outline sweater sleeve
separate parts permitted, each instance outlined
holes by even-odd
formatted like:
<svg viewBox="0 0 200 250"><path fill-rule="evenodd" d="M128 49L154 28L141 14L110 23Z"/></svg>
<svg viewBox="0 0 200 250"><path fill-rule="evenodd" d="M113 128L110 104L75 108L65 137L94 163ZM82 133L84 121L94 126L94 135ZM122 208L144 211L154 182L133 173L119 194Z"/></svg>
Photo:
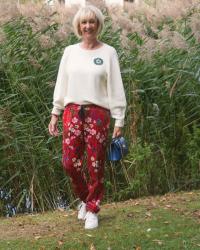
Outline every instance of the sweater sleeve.
<svg viewBox="0 0 200 250"><path fill-rule="evenodd" d="M69 47L66 47L64 51L63 55L60 62L57 78L54 90L53 99L53 108L51 113L53 114L60 115L62 111L64 108L64 97L66 96L67 86L67 75L66 71L67 59L69 52Z"/></svg>
<svg viewBox="0 0 200 250"><path fill-rule="evenodd" d="M116 119L115 120L115 126L122 127L124 126L124 122L126 106L126 100L123 83L122 80L120 69L118 57L116 50L114 49L110 58L110 60L108 74L107 88L109 104L110 109L112 118Z"/></svg>

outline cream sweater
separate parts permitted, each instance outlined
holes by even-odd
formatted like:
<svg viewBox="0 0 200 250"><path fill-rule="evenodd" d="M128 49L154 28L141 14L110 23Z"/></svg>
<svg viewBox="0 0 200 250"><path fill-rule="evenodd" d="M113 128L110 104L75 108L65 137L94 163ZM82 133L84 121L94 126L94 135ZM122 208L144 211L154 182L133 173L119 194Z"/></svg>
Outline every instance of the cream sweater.
<svg viewBox="0 0 200 250"><path fill-rule="evenodd" d="M83 49L79 43L66 47L60 63L57 79L54 92L52 114L59 115L64 108L69 103L74 103L82 105L89 104L94 104L109 109L111 113L111 117L115 119L115 126L122 127L124 126L124 121L126 105L126 100L120 70L118 58L116 51L114 48L104 43L100 48L92 50Z"/></svg>

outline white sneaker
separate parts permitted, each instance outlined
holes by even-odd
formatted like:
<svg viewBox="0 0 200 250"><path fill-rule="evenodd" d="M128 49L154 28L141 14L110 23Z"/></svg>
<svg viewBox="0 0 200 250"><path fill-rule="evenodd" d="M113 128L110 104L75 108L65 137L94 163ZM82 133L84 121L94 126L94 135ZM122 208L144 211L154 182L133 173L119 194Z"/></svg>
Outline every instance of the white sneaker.
<svg viewBox="0 0 200 250"><path fill-rule="evenodd" d="M87 211L86 210L86 203L84 203L83 200L79 206L78 219L80 220L84 220L86 216Z"/></svg>
<svg viewBox="0 0 200 250"><path fill-rule="evenodd" d="M98 227L98 217L96 213L91 213L93 212L88 211L85 217L85 229L93 229Z"/></svg>

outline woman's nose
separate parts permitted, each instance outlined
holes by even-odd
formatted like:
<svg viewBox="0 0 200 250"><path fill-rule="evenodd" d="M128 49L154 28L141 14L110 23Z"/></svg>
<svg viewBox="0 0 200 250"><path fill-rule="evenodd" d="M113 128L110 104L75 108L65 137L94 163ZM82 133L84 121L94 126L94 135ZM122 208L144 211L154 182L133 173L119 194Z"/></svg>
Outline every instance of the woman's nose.
<svg viewBox="0 0 200 250"><path fill-rule="evenodd" d="M86 28L89 28L90 27L90 23L88 21L86 24Z"/></svg>

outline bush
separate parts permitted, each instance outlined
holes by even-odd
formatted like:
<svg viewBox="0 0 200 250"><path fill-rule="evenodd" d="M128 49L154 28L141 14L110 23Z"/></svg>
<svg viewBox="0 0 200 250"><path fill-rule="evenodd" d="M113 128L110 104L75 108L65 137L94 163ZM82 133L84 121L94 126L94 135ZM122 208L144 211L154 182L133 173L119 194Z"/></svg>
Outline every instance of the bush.
<svg viewBox="0 0 200 250"><path fill-rule="evenodd" d="M171 48L164 52L156 52L150 61L139 58L139 47L146 42L136 33L127 36L129 40L134 40L138 46L124 49L121 45L121 30L113 31L111 19L107 21L101 40L114 46L118 51L125 88L128 102L126 124L123 135L129 140L130 152L125 160L115 165L107 163L106 168L106 200L121 200L144 195L164 193L181 189L199 188L199 151L200 89L200 76L199 61L200 46L194 42L194 37L190 35L191 42L189 50ZM61 164L61 134L58 139L49 137L47 128L49 121L52 104L52 96L59 63L64 47L77 41L74 35L69 33L65 40L58 41L54 38L58 27L57 23L53 23L46 28L34 31L29 18L18 17L3 25L3 30L7 38L0 44L1 63L0 68L1 85L0 90L0 160L1 171L0 188L12 196L12 207L16 207L21 212L27 198L29 202L29 211L51 209L63 205L66 199L70 203L74 199L68 179L62 169ZM1 210L6 207L1 203Z"/></svg>

